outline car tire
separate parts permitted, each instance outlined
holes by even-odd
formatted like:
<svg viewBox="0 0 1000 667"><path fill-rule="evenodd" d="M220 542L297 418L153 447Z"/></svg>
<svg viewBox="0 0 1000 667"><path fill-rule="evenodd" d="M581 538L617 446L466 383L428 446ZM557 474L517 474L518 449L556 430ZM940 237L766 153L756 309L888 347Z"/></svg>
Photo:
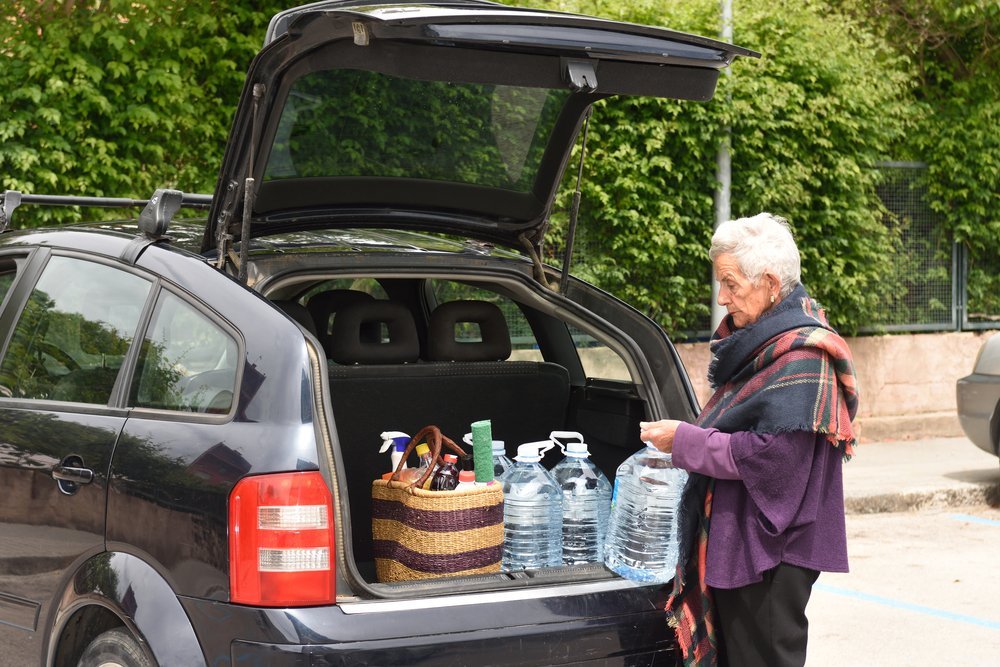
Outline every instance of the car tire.
<svg viewBox="0 0 1000 667"><path fill-rule="evenodd" d="M114 628L103 633L95 638L85 649L78 663L78 667L155 667L155 663L150 659L141 645L129 632L122 628Z"/></svg>

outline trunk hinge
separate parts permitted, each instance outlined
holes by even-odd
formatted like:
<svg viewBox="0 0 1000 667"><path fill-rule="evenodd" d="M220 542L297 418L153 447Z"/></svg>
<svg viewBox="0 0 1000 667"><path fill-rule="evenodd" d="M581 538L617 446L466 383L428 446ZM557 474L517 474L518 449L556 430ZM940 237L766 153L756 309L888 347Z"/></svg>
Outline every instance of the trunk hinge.
<svg viewBox="0 0 1000 667"><path fill-rule="evenodd" d="M534 278L538 282L545 288L552 289L545 275L545 268L541 258L541 245L529 238L527 232L524 232L517 237L532 261Z"/></svg>
<svg viewBox="0 0 1000 667"><path fill-rule="evenodd" d="M560 294L565 295L567 289L568 281L581 200L581 188L589 131L589 125L592 113L592 107L587 110L584 122L576 186L574 193L570 212L569 227L567 235L566 246L559 287Z"/></svg>

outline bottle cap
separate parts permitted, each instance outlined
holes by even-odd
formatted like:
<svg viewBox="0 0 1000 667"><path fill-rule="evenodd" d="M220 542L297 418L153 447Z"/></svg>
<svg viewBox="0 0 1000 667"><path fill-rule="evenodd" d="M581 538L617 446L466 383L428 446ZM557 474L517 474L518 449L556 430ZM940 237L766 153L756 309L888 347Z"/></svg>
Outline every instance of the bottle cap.
<svg viewBox="0 0 1000 667"><path fill-rule="evenodd" d="M551 440L545 440L522 444L518 448L518 453L514 460L521 462L539 462L542 458L545 452L552 448L553 445Z"/></svg>
<svg viewBox="0 0 1000 667"><path fill-rule="evenodd" d="M564 455L580 457L581 456L589 456L589 451L582 434L578 432L568 431L552 431L549 437L552 442L560 448Z"/></svg>
<svg viewBox="0 0 1000 667"><path fill-rule="evenodd" d="M475 482L475 472L472 470L463 470L459 472L459 482Z"/></svg>
<svg viewBox="0 0 1000 667"><path fill-rule="evenodd" d="M422 456L430 452L429 446L425 443L421 443L416 446L416 452L418 456Z"/></svg>
<svg viewBox="0 0 1000 667"><path fill-rule="evenodd" d="M493 454L505 454L505 441L501 440L492 440L492 450Z"/></svg>
<svg viewBox="0 0 1000 667"><path fill-rule="evenodd" d="M458 459L458 457L454 454L446 454L443 456L443 460L447 462L453 463L457 463Z"/></svg>

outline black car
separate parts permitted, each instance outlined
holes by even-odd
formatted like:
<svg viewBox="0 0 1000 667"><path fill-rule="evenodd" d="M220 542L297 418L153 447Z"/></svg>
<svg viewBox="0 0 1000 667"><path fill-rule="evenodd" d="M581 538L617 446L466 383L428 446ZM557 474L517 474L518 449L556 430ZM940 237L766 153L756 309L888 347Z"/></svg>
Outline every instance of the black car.
<svg viewBox="0 0 1000 667"><path fill-rule="evenodd" d="M371 516L371 483L390 468L378 434L435 424L455 440L484 417L510 449L562 429L584 433L596 463L612 478L617 465L637 449L640 419L693 418L697 404L679 357L659 327L628 305L542 261L542 243L555 192L593 102L616 94L709 100L721 69L750 50L664 29L467 1L415 3L320 2L276 15L247 77L218 182L211 198L158 190L137 221L0 233L0 663L7 665L147 665L674 664L676 650L662 610L668 589L625 581L600 563L379 583ZM0 226L16 220L18 203L120 204L116 201L7 194ZM208 207L208 220L185 218L191 205Z"/></svg>

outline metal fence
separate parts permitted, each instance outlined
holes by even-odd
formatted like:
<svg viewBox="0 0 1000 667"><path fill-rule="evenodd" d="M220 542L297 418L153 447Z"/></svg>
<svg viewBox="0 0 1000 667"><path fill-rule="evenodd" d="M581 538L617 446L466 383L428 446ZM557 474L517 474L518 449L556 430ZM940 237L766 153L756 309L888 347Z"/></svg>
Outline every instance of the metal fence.
<svg viewBox="0 0 1000 667"><path fill-rule="evenodd" d="M900 233L900 244L895 255L886 259L893 272L878 307L871 314L871 322L861 332L954 330L960 327L960 316L957 307L961 300L958 292L960 285L958 248L943 231L940 219L927 205L926 188L919 180L927 166L921 163L888 162L878 165L884 177L877 192L888 210L886 224L897 228Z"/></svg>
<svg viewBox="0 0 1000 667"><path fill-rule="evenodd" d="M998 300L1000 265L996 252L974 251L954 241L944 228L941 215L931 210L922 180L927 165L917 162L886 162L878 165L884 177L877 191L889 212L885 224L896 226L901 231L898 252L888 259L894 272L891 292L884 295L879 308L872 313L871 324L861 329L862 333L958 330L1000 328L1000 306Z"/></svg>

